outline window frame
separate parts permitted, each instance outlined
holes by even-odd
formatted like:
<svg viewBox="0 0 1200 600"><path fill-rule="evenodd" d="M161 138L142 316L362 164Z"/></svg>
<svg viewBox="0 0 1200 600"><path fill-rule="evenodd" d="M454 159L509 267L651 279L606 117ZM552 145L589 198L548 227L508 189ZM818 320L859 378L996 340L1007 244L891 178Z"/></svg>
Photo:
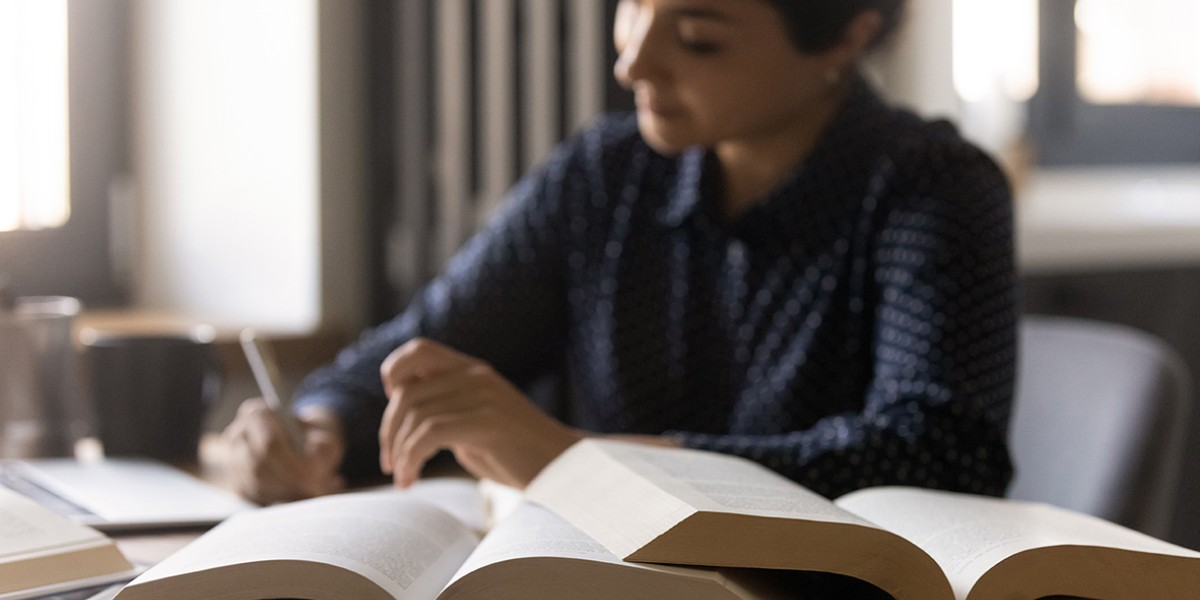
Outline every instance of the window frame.
<svg viewBox="0 0 1200 600"><path fill-rule="evenodd" d="M128 303L130 293L127 271L119 264L121 256L114 241L132 233L132 218L114 219L112 192L130 168L129 116L129 3L122 0L90 0L86 2L68 1L70 217L63 226L41 230L0 232L0 274L10 296L61 295L77 297L87 306L111 307Z"/></svg>

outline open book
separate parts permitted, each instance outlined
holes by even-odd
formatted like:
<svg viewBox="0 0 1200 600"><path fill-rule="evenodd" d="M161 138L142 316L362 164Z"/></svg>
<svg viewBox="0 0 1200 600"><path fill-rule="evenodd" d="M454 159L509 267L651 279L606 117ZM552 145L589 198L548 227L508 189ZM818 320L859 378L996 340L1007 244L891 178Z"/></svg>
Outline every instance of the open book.
<svg viewBox="0 0 1200 600"><path fill-rule="evenodd" d="M1099 599L1193 599L1200 594L1200 554L1093 517L1045 505L902 487L875 488L854 492L831 502L753 462L736 457L692 450L651 447L611 441L587 440L574 445L539 474L526 490L527 498L555 511L623 560L659 563L798 570L834 573L870 583L899 600L978 600L1072 596Z"/></svg>
<svg viewBox="0 0 1200 600"><path fill-rule="evenodd" d="M749 570L659 566L623 562L586 535L546 509L484 492L473 481L448 479L419 482L408 492L390 489L347 493L237 514L133 581L116 596L117 600L161 599L186 600L289 598L378 600L399 599L411 600L507 598L542 598L591 600L684 598L702 600L772 600L784 597L740 577ZM511 508L498 508L501 500Z"/></svg>
<svg viewBox="0 0 1200 600"><path fill-rule="evenodd" d="M138 571L121 553L111 539L91 528L76 524L9 489L0 486L0 600L28 598L131 579Z"/></svg>

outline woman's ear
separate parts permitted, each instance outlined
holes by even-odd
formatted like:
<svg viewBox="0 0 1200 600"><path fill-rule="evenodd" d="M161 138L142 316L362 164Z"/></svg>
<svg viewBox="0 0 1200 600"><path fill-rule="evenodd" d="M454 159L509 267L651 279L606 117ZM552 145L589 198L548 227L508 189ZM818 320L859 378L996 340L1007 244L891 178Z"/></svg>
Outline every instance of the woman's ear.
<svg viewBox="0 0 1200 600"><path fill-rule="evenodd" d="M831 66L840 70L853 63L863 56L879 34L883 26L884 20L882 14L875 10L866 10L858 14L847 24L838 43L826 53L832 61Z"/></svg>

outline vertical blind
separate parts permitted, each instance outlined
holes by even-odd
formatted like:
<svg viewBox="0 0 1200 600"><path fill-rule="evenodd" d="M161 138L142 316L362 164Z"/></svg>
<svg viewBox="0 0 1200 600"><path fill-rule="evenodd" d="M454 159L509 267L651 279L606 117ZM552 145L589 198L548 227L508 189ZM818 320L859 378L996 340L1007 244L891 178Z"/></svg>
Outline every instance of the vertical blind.
<svg viewBox="0 0 1200 600"><path fill-rule="evenodd" d="M603 109L608 78L605 0L403 0L397 9L395 30L396 146L394 220L385 234L385 269L390 286L404 297L425 282L490 215L518 176L547 157L556 142L583 126Z"/></svg>

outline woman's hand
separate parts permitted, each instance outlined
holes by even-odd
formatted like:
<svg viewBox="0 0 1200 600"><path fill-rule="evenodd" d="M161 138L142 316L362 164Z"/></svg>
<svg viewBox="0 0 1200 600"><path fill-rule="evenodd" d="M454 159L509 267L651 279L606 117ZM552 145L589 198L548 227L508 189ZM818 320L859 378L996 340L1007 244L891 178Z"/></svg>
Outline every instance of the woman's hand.
<svg viewBox="0 0 1200 600"><path fill-rule="evenodd" d="M235 418L222 434L228 455L227 467L235 489L243 496L261 504L283 502L333 493L344 489L344 480L338 472L346 449L339 417L326 409L312 407L302 412L297 418L304 448L295 447L282 423L261 398L252 398L242 403Z"/></svg>
<svg viewBox="0 0 1200 600"><path fill-rule="evenodd" d="M398 348L382 363L381 376L389 403L384 413L379 432L381 469L392 476L397 486L406 487L416 480L424 464L440 449L451 449L460 464L475 476L522 488L547 464L573 443L581 439L582 435L545 414L522 393L485 363L430 340L416 339Z"/></svg>

